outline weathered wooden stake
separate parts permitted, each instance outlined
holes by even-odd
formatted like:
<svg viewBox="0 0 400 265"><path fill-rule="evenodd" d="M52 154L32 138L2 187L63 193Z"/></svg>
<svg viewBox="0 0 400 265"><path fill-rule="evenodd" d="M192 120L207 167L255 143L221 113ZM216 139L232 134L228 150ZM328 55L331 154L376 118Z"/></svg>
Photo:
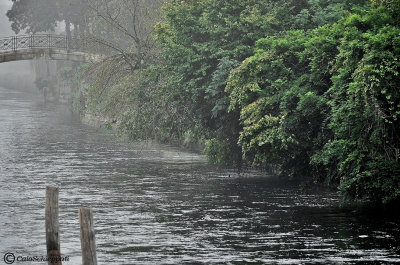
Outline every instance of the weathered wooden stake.
<svg viewBox="0 0 400 265"><path fill-rule="evenodd" d="M96 247L95 240L95 235L93 221L93 214L92 209L88 208L80 208L79 211L81 238L82 260L82 265L97 265Z"/></svg>
<svg viewBox="0 0 400 265"><path fill-rule="evenodd" d="M58 216L59 218L58 198L59 192L58 188L54 187L49 187L49 185L46 189L46 201L45 216L46 236L46 240L48 260L48 265L62 265L61 258L60 246L59 227L59 221Z"/></svg>

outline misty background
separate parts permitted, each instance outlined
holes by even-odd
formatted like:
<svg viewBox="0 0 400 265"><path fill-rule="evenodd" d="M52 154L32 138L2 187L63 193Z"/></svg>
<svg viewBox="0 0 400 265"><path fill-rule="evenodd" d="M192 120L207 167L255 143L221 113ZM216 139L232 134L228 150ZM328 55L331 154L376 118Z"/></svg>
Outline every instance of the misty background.
<svg viewBox="0 0 400 265"><path fill-rule="evenodd" d="M4 63L0 64L0 86L6 88L28 91L33 93L37 91L37 90L34 84L35 77L31 61L18 61L16 62L12 62ZM0 38L14 36L15 34L11 29L11 25L6 14L12 5L12 1L8 0L0 0ZM20 34L24 34L23 32Z"/></svg>

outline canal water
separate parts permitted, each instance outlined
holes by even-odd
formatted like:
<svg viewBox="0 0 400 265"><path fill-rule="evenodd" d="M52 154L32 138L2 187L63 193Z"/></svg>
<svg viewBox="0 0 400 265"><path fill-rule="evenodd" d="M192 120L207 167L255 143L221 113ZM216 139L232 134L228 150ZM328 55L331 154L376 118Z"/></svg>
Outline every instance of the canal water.
<svg viewBox="0 0 400 265"><path fill-rule="evenodd" d="M4 255L9 252L17 256L41 256L46 254L44 222L45 188L48 184L60 187L60 204L61 250L63 255L69 257L69 261L63 264L81 264L78 213L79 207L92 207L94 211L97 247L99 264L400 264L400 222L383 218L377 213L370 213L355 209L340 209L338 199L334 193L300 190L294 185L284 184L262 173L248 172L239 175L235 172L217 170L209 166L201 155L181 151L176 148L146 143L127 143L106 131L81 124L79 118L67 108L58 108L54 105L44 103L20 92L0 88L0 224L0 265Z"/></svg>

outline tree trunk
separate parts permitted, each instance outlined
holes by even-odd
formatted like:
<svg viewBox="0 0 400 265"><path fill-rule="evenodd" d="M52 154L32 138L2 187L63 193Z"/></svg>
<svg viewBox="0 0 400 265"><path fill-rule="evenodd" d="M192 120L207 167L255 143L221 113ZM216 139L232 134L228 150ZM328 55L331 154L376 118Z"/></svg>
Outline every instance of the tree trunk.
<svg viewBox="0 0 400 265"><path fill-rule="evenodd" d="M66 19L65 22L66 25L65 26L66 35L68 40L71 40L71 24L69 19Z"/></svg>

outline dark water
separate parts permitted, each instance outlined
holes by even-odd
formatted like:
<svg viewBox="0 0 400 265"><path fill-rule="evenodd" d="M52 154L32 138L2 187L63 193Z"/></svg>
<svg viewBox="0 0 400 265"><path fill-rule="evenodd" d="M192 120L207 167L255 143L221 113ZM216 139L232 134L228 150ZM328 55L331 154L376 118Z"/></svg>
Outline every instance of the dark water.
<svg viewBox="0 0 400 265"><path fill-rule="evenodd" d="M70 261L63 264L81 264L78 215L78 208L90 206L94 211L99 264L400 264L400 223L392 220L380 218L379 214L367 214L354 209L339 209L336 195L327 193L301 192L296 188L276 182L273 178L254 173L246 173L239 176L233 172L219 172L209 167L201 156L180 151L170 147L147 144L128 144L114 138L107 132L83 125L68 109L57 109L51 105L42 103L20 93L0 88L0 195L1 215L0 248L1 264L5 253L12 252L16 255L31 256L45 255L44 210L46 184L60 187L60 217L62 254L70 257Z"/></svg>

